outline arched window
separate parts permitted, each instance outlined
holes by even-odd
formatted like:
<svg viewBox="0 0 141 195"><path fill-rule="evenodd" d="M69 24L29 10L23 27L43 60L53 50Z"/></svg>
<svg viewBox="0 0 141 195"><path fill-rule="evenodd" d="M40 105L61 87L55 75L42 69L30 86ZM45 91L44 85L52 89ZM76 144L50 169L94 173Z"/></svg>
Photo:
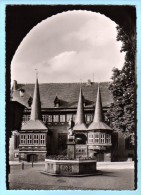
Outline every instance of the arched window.
<svg viewBox="0 0 141 195"><path fill-rule="evenodd" d="M87 138L84 134L76 134L75 137L77 145L78 144L86 144Z"/></svg>

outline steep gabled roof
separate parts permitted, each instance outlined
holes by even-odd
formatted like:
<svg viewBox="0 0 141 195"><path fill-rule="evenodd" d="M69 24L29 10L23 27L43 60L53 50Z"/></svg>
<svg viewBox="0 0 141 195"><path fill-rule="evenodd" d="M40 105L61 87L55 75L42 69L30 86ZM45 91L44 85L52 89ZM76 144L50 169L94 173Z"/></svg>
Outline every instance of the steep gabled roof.
<svg viewBox="0 0 141 195"><path fill-rule="evenodd" d="M104 118L104 117L102 109L102 103L100 89L98 84L98 86L97 96L96 103L94 117L93 121L88 128L88 130L112 130L106 123L105 125Z"/></svg>
<svg viewBox="0 0 141 195"><path fill-rule="evenodd" d="M43 84L39 84L40 88L41 107L44 108L54 108L54 101L57 93L60 103L60 108L77 108L79 92L80 90L80 84L78 83L45 83ZM26 85L21 84L17 84L17 91L13 91L13 101L16 101L29 108L28 101L31 95L32 98L33 97L34 85L32 84L24 84ZM91 85L87 85L87 83L82 83L81 86L85 100L85 107L91 107L95 106L97 90L98 83L92 83ZM101 84L101 88L102 102L104 107L110 106L110 105L113 101L112 95L108 89L108 87L109 83L105 82L104 82L102 83ZM21 88L25 90L24 96L20 98L20 94L18 90Z"/></svg>
<svg viewBox="0 0 141 195"><path fill-rule="evenodd" d="M85 122L85 117L83 105L84 104L83 99L82 89L80 87L80 91L78 103L76 116L75 125L73 128L73 130L87 130Z"/></svg>

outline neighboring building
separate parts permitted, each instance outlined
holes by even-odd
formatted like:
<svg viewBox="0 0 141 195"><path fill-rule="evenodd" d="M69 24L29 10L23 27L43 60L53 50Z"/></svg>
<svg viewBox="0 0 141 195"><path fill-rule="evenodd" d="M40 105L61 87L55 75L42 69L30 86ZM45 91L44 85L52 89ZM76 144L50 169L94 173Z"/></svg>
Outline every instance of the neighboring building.
<svg viewBox="0 0 141 195"><path fill-rule="evenodd" d="M11 161L15 161L19 160L19 132L15 130L15 131L12 132L12 135L10 139L9 146L9 158Z"/></svg>
<svg viewBox="0 0 141 195"><path fill-rule="evenodd" d="M81 135L85 139L85 144L80 144L79 134L79 130L77 131L75 126L74 128L78 142L77 146L77 154L81 156L82 153L85 154L93 155L93 150L96 155L100 150L102 154L99 154L97 158L99 161L108 160L112 159L118 161L123 160L127 160L128 155L128 150L126 150L124 145L120 146L119 136L113 133L114 139L109 136L111 129L105 125L103 126L107 128L101 130L101 126L102 122L107 120L105 114L108 109L113 101L112 96L108 88L108 83L101 83L100 85L102 101L101 109L102 111L102 121L98 121L100 125L98 130L93 128L94 120L94 114L98 84L93 82L86 83L82 83L80 91L80 83L56 83L40 84L41 109L42 119L42 123L40 119L40 124L44 125L44 133L47 134L47 137L45 136L46 149L43 155L48 154L65 154L67 147L67 138L68 120L72 117L73 121L77 122L78 114L79 107L83 105L83 109L81 108L83 115L83 120L84 126L83 132ZM14 87L17 89L12 91L12 102L17 102L25 107L23 113L23 117L21 122L22 126L21 130L19 130L20 136L25 133L26 135L33 134L29 138L31 141L31 137L38 132L42 133L40 127L31 129L32 125L30 121L30 115L32 115L32 111L31 104L33 105L32 101L34 102L33 92L34 86L33 84L18 84L15 80ZM97 144L97 152L95 149L96 145L94 146L92 139L95 131L100 136L99 139L106 140L110 143L105 143L105 146L101 147L100 144ZM21 143L20 145L19 154L20 159L28 159L29 161L30 157L22 157L24 149ZM27 151L25 156L30 155L32 150L31 146L26 146ZM30 132L26 125L28 120L30 125ZM88 151L86 148L86 143L90 149ZM109 148L107 153L104 155L106 149ZM35 145L34 149L40 148ZM123 151L126 151L126 155L123 154ZM99 134L98 132L103 132L103 134ZM79 145L81 145L81 149L79 149ZM111 141L112 143L112 149L111 146ZM123 139L125 143L125 139L123 138ZM39 156L38 160L41 158ZM82 93L82 89L83 91L83 96Z"/></svg>

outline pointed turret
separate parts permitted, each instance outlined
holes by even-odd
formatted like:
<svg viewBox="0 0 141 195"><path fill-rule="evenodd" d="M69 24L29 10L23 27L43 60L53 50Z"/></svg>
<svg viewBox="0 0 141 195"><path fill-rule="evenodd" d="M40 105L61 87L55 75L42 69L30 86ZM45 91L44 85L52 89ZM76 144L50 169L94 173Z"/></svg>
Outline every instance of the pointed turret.
<svg viewBox="0 0 141 195"><path fill-rule="evenodd" d="M38 79L36 75L36 81L34 90L33 101L31 108L31 113L30 120L26 122L23 124L21 129L24 130L32 130L30 129L37 130L47 130L47 128L43 122L42 119L41 112L41 108L40 95L39 88Z"/></svg>
<svg viewBox="0 0 141 195"><path fill-rule="evenodd" d="M98 86L97 96L95 110L94 116L94 120L92 121L97 122L104 122L104 118L103 114L102 107L101 95L99 85Z"/></svg>
<svg viewBox="0 0 141 195"><path fill-rule="evenodd" d="M36 78L36 81L34 90L33 101L31 109L31 118L29 119L34 120L42 120L41 113L41 107L40 96L39 89L38 78Z"/></svg>
<svg viewBox="0 0 141 195"><path fill-rule="evenodd" d="M77 111L75 123L75 125L73 129L74 130L86 130L87 128L86 129L85 118L83 104L83 98L82 89L80 88L79 98L78 102Z"/></svg>
<svg viewBox="0 0 141 195"><path fill-rule="evenodd" d="M95 109L93 122L91 123L88 129L91 130L95 130L93 129L101 130L99 129L104 130L102 129L112 130L106 123L105 125L104 118L102 107L101 94L100 89L98 84L98 87L97 96Z"/></svg>

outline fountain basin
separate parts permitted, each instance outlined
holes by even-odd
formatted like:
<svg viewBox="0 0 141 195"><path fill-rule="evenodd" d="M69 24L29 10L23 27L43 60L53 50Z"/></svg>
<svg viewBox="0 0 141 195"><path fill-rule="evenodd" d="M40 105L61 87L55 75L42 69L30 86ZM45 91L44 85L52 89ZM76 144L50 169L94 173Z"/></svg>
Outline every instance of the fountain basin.
<svg viewBox="0 0 141 195"><path fill-rule="evenodd" d="M49 159L45 159L45 169L42 173L51 175L55 175L70 176L93 175L97 173L96 168L96 161L95 159L87 160L73 159L75 160L59 160Z"/></svg>

